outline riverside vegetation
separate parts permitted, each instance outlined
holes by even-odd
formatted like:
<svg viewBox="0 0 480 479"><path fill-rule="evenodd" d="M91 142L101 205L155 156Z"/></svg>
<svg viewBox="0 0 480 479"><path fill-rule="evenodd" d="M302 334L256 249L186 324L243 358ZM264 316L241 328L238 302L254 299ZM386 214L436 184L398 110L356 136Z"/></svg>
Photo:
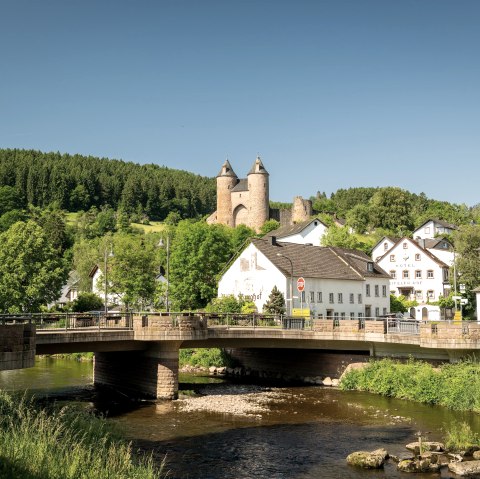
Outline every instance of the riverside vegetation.
<svg viewBox="0 0 480 479"><path fill-rule="evenodd" d="M471 359L452 364L445 364L437 368L425 362L411 359L406 362L402 362L390 359L383 359L376 361L372 361L363 368L348 371L341 380L341 388L345 390L360 390L379 394L400 399L406 399L423 403L442 406L457 410L480 412L480 364Z"/></svg>
<svg viewBox="0 0 480 479"><path fill-rule="evenodd" d="M75 411L71 408L51 409L42 408L31 399L22 398L0 391L0 478L45 479L63 478L68 479L159 479L162 475L162 471L155 468L150 457L136 458L130 444L122 440L106 421L82 411Z"/></svg>

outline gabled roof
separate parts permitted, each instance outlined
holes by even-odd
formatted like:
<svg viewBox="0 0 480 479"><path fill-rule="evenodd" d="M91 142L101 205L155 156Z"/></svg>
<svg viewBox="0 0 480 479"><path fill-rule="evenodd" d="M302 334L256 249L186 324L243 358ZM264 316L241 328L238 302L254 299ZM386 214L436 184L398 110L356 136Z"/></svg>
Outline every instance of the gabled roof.
<svg viewBox="0 0 480 479"><path fill-rule="evenodd" d="M394 244L400 240L400 238L391 236L383 236L374 246L372 249L372 250L376 248L378 245L386 240L388 240Z"/></svg>
<svg viewBox="0 0 480 479"><path fill-rule="evenodd" d="M447 228L452 229L458 229L456 225L454 225L442 220L432 218L430 219L429 219L423 223L418 227L414 230L416 231L423 227L426 224L432 221L434 223Z"/></svg>
<svg viewBox="0 0 480 479"><path fill-rule="evenodd" d="M421 241L423 242L424 240L425 248L429 249L433 249L437 247L440 243L446 242L451 247L453 246L452 245L449 240L443 237L438 237L436 238L432 238L434 239L428 238Z"/></svg>
<svg viewBox="0 0 480 479"><path fill-rule="evenodd" d="M388 274L378 266L374 264L373 272L369 272L367 268L368 263L372 263L371 259L364 253L356 250L350 250L339 248L314 246L294 243L278 242L273 245L271 239L253 239L251 243L260 251L281 271L289 277L293 268L293 275L308 278L333 279L362 281L368 277L391 278Z"/></svg>
<svg viewBox="0 0 480 479"><path fill-rule="evenodd" d="M378 263L379 262L388 255L392 253L392 252L397 246L405 241L409 242L420 250L424 254L431 258L434 261L441 267L445 267L448 268L449 266L425 248L424 248L413 239L405 237L400 239L387 251L378 259Z"/></svg>
<svg viewBox="0 0 480 479"><path fill-rule="evenodd" d="M305 229L311 224L316 221L322 224L327 227L321 220L317 218L313 218L302 222L296 223L292 225L288 225L282 226L266 234L264 237L265 238L274 236L280 239L289 236L300 233Z"/></svg>
<svg viewBox="0 0 480 479"><path fill-rule="evenodd" d="M231 189L231 192L239 192L248 191L248 180L246 179L239 179L238 183Z"/></svg>

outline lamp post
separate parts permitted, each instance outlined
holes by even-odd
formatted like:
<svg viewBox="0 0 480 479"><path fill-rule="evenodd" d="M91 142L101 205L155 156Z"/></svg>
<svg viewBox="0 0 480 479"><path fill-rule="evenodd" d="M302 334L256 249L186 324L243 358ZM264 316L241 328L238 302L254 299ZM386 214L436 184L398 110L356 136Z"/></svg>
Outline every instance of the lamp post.
<svg viewBox="0 0 480 479"><path fill-rule="evenodd" d="M108 252L108 247L105 248L104 253L104 278L105 282L104 287L104 310L105 316L107 315L108 311L108 257L114 257L112 247L110 244L110 252Z"/></svg>
<svg viewBox="0 0 480 479"><path fill-rule="evenodd" d="M290 263L290 285L289 289L290 301L289 315L292 316L293 308L293 263L291 259L287 256L281 253L277 253L277 256L286 258Z"/></svg>
<svg viewBox="0 0 480 479"><path fill-rule="evenodd" d="M162 237L157 245L162 248L166 246L166 288L165 297L166 307L166 311L169 312L169 267L170 245L170 238L168 234L167 233L166 240L166 245L165 245Z"/></svg>

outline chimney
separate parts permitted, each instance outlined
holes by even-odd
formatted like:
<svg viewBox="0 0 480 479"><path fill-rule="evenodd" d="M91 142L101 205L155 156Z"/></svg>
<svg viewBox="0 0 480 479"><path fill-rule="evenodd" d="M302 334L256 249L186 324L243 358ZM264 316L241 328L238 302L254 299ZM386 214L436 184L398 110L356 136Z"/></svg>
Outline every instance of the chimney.
<svg viewBox="0 0 480 479"><path fill-rule="evenodd" d="M276 236L272 236L270 237L271 239L271 245L273 246L277 246L277 240Z"/></svg>

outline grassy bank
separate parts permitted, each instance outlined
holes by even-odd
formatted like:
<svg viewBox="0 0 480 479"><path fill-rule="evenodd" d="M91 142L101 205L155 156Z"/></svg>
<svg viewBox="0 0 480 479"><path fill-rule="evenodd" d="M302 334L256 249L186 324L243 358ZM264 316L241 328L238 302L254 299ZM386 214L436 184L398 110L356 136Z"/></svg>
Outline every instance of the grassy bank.
<svg viewBox="0 0 480 479"><path fill-rule="evenodd" d="M464 361L453 364L446 364L437 369L424 362L412 360L403 363L389 359L384 359L370 362L365 368L349 371L342 379L341 388L345 390L361 390L401 399L406 399L424 403L444 406L456 410L468 410L480 412L480 364L473 361Z"/></svg>
<svg viewBox="0 0 480 479"><path fill-rule="evenodd" d="M150 459L137 460L132 453L130 445L118 437L105 421L89 414L65 408L58 411L48 411L37 406L30 400L20 398L0 391L0 478L43 479L152 479L161 477L161 471L156 471Z"/></svg>
<svg viewBox="0 0 480 479"><path fill-rule="evenodd" d="M228 354L224 350L217 348L200 348L196 349L180 349L179 362L180 367L190 366L207 368L211 366L224 367L222 366L231 367L234 365L232 360Z"/></svg>

